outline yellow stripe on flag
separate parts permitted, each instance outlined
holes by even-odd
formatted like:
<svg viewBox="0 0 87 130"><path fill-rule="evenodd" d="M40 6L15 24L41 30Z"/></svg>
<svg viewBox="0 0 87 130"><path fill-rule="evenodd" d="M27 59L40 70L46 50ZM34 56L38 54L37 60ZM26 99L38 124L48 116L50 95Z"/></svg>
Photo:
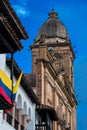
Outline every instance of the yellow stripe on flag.
<svg viewBox="0 0 87 130"><path fill-rule="evenodd" d="M13 89L13 94L16 94L19 86L20 84L20 83L22 76L22 71Z"/></svg>
<svg viewBox="0 0 87 130"><path fill-rule="evenodd" d="M0 68L0 77L2 81L7 87L8 88L12 91L12 81Z"/></svg>

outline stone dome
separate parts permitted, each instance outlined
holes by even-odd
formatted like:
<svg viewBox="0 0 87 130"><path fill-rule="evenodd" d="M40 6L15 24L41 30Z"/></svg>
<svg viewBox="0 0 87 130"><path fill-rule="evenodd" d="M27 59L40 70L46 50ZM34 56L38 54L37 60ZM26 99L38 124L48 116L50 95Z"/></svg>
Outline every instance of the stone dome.
<svg viewBox="0 0 87 130"><path fill-rule="evenodd" d="M42 25L38 32L37 36L36 37L36 41L40 40L41 36L43 36L43 35L48 38L56 37L64 39L69 39L67 31L63 23L58 19L57 14L52 8L52 10L50 14L49 12L49 17L46 22Z"/></svg>

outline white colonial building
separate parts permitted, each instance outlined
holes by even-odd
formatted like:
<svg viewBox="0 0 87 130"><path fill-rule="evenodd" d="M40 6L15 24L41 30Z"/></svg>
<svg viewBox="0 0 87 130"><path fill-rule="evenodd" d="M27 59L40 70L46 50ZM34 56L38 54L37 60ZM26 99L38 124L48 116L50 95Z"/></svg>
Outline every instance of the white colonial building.
<svg viewBox="0 0 87 130"><path fill-rule="evenodd" d="M2 130L6 130L6 129L10 130L11 129L22 130L26 129L27 130L35 130L35 108L36 104L39 104L39 102L36 96L31 88L31 86L29 86L29 84L26 79L24 75L23 74L21 81L16 97L15 102L13 107L12 112L4 113L2 110L0 113L0 127L2 127ZM0 67L10 78L11 70L11 59L9 58L5 58L5 55L0 55ZM13 81L14 85L17 81L17 77L18 78L21 71L20 70L18 66L14 60L13 65L14 68L13 71L14 69L13 73L14 71Z"/></svg>
<svg viewBox="0 0 87 130"><path fill-rule="evenodd" d="M23 74L21 81L16 97L14 105L12 110L10 113L9 111L6 113L2 111L0 111L0 128L1 126L2 130L7 130L5 129L11 130L9 129L13 130L15 129L18 130L25 130L23 129L30 130L35 130L35 110L36 104L39 104L39 102L37 98L26 79L24 75ZM6 55L0 55L0 67L10 78L11 70L11 59L9 58L5 58ZM14 85L17 81L18 76L19 77L21 71L20 70L18 66L14 60L13 65L14 70L13 73L14 71L13 78L13 83Z"/></svg>

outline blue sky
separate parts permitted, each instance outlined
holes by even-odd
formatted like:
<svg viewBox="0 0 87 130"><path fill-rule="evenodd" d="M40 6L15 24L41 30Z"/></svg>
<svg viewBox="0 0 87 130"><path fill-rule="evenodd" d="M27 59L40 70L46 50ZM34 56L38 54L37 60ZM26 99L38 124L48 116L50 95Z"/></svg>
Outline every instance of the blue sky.
<svg viewBox="0 0 87 130"><path fill-rule="evenodd" d="M74 49L76 53L76 58L74 64L75 70L74 68L75 80L75 90L77 97L78 102L79 100L79 104L77 107L77 130L87 130L87 0L10 0L11 3L13 7L20 19L25 28L28 33L30 37L31 38L25 41L22 41L24 48L22 51L18 52L15 54L15 58L18 64L23 71L24 69L24 73L30 73L32 64L31 63L31 52L29 48L29 46L33 44L33 40L34 40L38 31L38 30L42 24L48 18L48 14L51 10L53 5L55 10L58 14L59 19L63 22L66 27L68 31L68 33L72 43L72 46L76 45L76 47Z"/></svg>

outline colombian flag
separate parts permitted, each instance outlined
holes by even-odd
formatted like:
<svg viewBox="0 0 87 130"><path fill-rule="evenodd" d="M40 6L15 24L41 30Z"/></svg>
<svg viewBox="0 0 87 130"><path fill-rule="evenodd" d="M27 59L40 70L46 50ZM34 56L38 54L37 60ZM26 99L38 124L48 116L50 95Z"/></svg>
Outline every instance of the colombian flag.
<svg viewBox="0 0 87 130"><path fill-rule="evenodd" d="M13 101L15 100L16 94L18 90L19 85L22 77L22 72L20 75L17 81L15 86L13 88L13 93L12 90L12 81L0 68L0 101L1 99L0 104L0 108L4 108L3 107L5 108L5 106L2 106L5 104L9 106L12 106Z"/></svg>

